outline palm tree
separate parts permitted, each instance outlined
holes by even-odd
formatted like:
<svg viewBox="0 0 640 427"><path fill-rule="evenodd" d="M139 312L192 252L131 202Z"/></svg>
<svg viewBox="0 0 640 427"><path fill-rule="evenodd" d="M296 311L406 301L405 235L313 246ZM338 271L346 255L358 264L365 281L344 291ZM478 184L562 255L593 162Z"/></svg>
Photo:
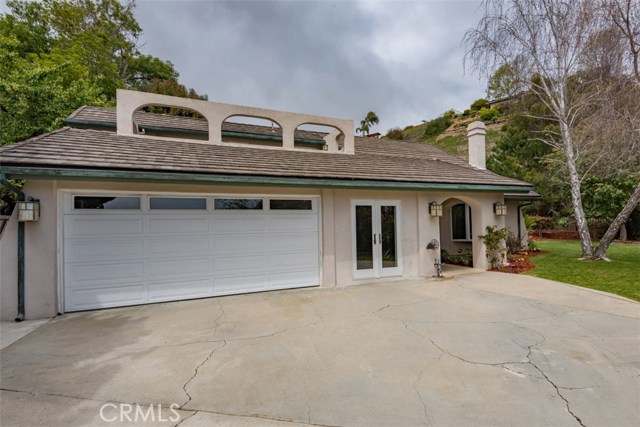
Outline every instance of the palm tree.
<svg viewBox="0 0 640 427"><path fill-rule="evenodd" d="M366 118L360 122L360 128L359 126L356 130L356 132L359 132L363 135L361 136L365 136L368 134L370 127L369 129L369 124L366 120Z"/></svg>
<svg viewBox="0 0 640 427"><path fill-rule="evenodd" d="M370 132L370 127L374 125L379 123L379 119L376 113L372 111L370 111L360 123L360 127L356 129L356 132L362 133L362 136L366 136Z"/></svg>
<svg viewBox="0 0 640 427"><path fill-rule="evenodd" d="M372 126L379 123L379 119L376 113L372 111L371 111L369 112L368 112L365 118L369 126Z"/></svg>

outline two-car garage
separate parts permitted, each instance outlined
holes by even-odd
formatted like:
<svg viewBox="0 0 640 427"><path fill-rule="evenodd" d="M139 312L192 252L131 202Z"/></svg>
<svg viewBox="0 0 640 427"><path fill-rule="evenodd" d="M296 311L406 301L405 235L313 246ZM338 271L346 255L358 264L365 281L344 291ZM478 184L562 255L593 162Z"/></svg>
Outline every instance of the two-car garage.
<svg viewBox="0 0 640 427"><path fill-rule="evenodd" d="M64 311L73 311L260 291L320 285L319 201L318 197L271 197L265 196L145 194L123 193L113 194L64 192L62 199L63 270L62 274Z"/></svg>

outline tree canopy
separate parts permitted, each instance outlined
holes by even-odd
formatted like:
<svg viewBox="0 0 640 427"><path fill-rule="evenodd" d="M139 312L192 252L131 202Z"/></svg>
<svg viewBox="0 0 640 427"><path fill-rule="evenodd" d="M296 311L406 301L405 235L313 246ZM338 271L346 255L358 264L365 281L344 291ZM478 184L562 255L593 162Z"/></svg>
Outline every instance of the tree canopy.
<svg viewBox="0 0 640 427"><path fill-rule="evenodd" d="M90 104L100 106L114 105L117 88L147 91L156 91L170 95L206 98L178 83L178 73L171 62L141 52L139 41L142 30L133 13L136 3L132 0L122 2L115 0L47 0L39 1L9 0L6 4L10 12L0 16L0 144L9 144L60 127L65 116L82 105Z"/></svg>

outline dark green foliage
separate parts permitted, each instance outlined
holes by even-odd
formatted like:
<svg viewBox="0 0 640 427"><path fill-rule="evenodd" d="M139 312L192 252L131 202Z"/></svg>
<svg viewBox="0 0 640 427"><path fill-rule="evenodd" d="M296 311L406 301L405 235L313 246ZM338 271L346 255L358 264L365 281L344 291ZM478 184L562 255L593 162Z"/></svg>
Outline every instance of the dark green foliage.
<svg viewBox="0 0 640 427"><path fill-rule="evenodd" d="M82 105L114 105L116 89L121 88L150 91L157 90L162 86L181 86L177 81L178 74L171 63L139 52L138 39L142 31L133 13L134 1L102 0L45 0L41 2L20 0L11 0L6 3L9 11L0 17L0 145L8 144L58 128L66 116ZM193 97L201 98L192 90L182 89Z"/></svg>
<svg viewBox="0 0 640 427"><path fill-rule="evenodd" d="M498 109L494 107L488 108L485 107L481 108L479 112L479 119L485 122L489 122L494 121L498 119L500 115L500 113Z"/></svg>
<svg viewBox="0 0 640 427"><path fill-rule="evenodd" d="M439 117L430 121L426 122L423 135L424 139L436 136L440 134L446 130L452 123L452 119L448 117Z"/></svg>
<svg viewBox="0 0 640 427"><path fill-rule="evenodd" d="M479 99L478 99L471 104L470 108L471 112L475 112L479 111L483 108L488 108L489 106L489 101L483 98Z"/></svg>
<svg viewBox="0 0 640 427"><path fill-rule="evenodd" d="M384 137L388 139L397 140L401 140L405 137L402 131L399 127L395 127L393 128L388 130L387 134Z"/></svg>

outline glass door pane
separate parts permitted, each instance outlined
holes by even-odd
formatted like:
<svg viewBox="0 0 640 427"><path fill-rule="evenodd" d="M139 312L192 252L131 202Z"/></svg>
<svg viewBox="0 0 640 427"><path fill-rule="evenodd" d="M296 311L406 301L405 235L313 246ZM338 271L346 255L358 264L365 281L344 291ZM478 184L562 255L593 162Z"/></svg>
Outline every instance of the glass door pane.
<svg viewBox="0 0 640 427"><path fill-rule="evenodd" d="M374 266L372 231L373 224L372 217L373 211L372 206L362 205L357 205L355 209L356 235L356 270L371 270Z"/></svg>
<svg viewBox="0 0 640 427"><path fill-rule="evenodd" d="M396 206L380 206L380 215L382 262L381 268L393 268L398 267L398 257L396 231Z"/></svg>

